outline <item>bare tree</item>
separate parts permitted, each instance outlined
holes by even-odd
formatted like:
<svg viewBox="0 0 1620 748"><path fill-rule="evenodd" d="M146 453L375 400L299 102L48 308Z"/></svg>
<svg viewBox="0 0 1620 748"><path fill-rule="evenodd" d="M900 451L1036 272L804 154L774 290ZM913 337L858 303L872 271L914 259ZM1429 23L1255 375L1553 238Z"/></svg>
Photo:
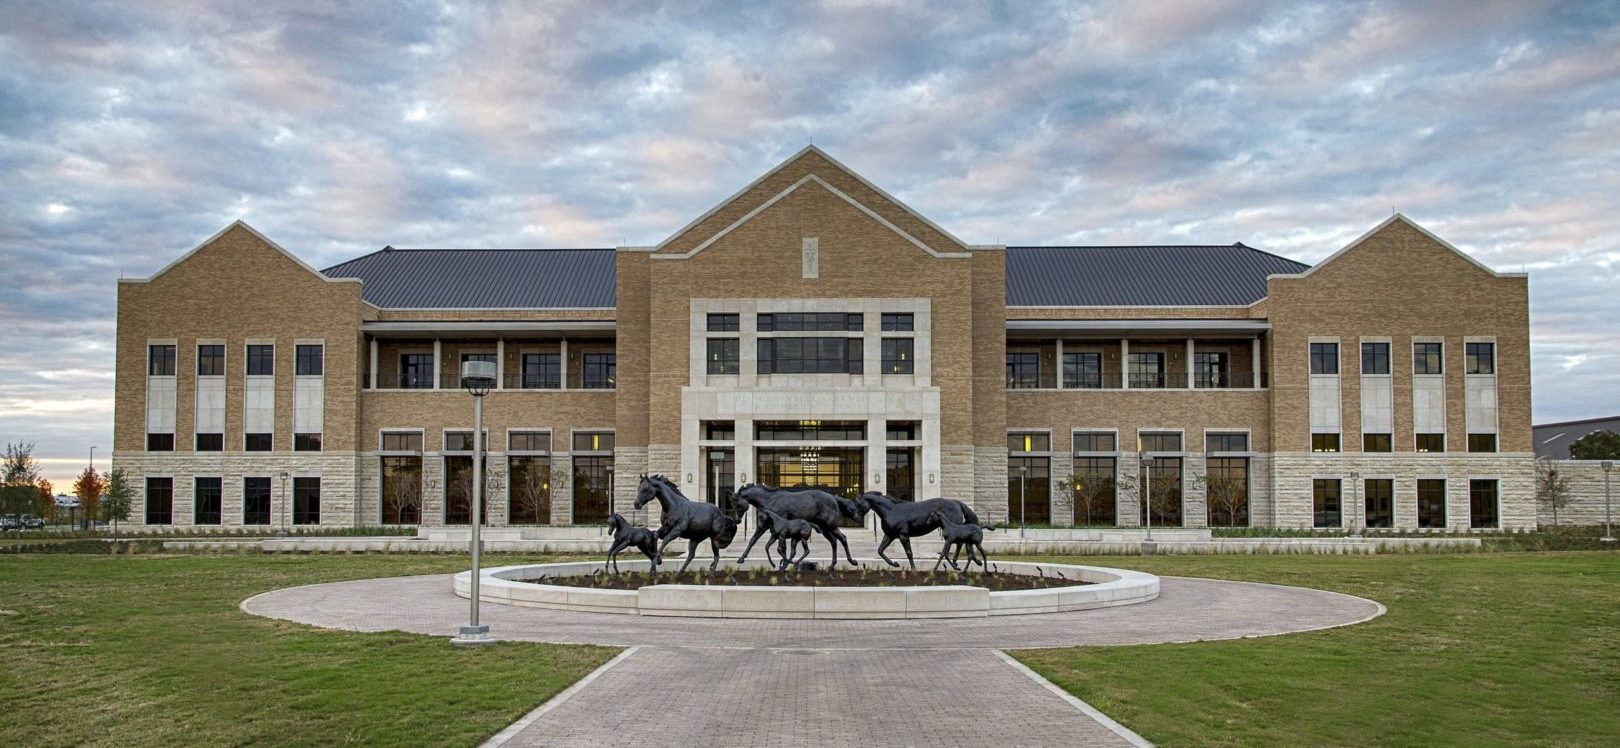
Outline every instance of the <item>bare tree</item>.
<svg viewBox="0 0 1620 748"><path fill-rule="evenodd" d="M393 510L396 521L405 524L420 522L420 510L422 498L420 466L413 468L397 467L389 471L387 476L386 495Z"/></svg>
<svg viewBox="0 0 1620 748"><path fill-rule="evenodd" d="M1551 509L1553 513L1553 526L1559 525L1558 510L1567 506L1571 500L1571 495L1568 476L1562 473L1555 462L1549 459L1541 458L1536 461L1536 500L1543 506Z"/></svg>
<svg viewBox="0 0 1620 748"><path fill-rule="evenodd" d="M1214 526L1238 526L1237 522L1240 514L1246 514L1248 499L1248 493L1246 481L1237 476L1220 472L1201 476L1198 480L1205 489L1209 515L1209 525ZM1223 518L1224 523L1216 521Z"/></svg>
<svg viewBox="0 0 1620 748"><path fill-rule="evenodd" d="M1083 471L1071 475L1067 482L1073 487L1074 509L1076 524L1093 524L1094 518L1106 508L1115 504L1117 483L1114 475L1105 472Z"/></svg>
<svg viewBox="0 0 1620 748"><path fill-rule="evenodd" d="M1168 479L1161 475L1153 476L1143 486L1148 510L1152 515L1162 518L1181 507L1183 488L1179 471L1174 479Z"/></svg>
<svg viewBox="0 0 1620 748"><path fill-rule="evenodd" d="M515 517L524 517L527 521L539 524L549 524L551 501L549 471L545 466L535 461L526 460L520 464L522 469L513 471L510 494Z"/></svg>

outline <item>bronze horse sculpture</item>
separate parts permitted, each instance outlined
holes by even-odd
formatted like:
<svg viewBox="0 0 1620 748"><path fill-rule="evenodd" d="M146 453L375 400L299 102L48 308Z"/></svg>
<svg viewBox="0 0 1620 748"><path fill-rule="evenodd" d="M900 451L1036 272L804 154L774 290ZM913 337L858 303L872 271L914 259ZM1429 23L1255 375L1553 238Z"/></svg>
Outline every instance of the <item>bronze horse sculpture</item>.
<svg viewBox="0 0 1620 748"><path fill-rule="evenodd" d="M898 539L902 545L911 568L916 568L910 541L911 537L925 535L943 526L935 515L936 511L957 524L978 524L978 517L970 507L961 501L947 498L937 498L920 501L900 501L876 491L862 493L858 502L877 514L884 537L877 549L878 556L892 567L901 566L885 555L884 550L893 542Z"/></svg>
<svg viewBox="0 0 1620 748"><path fill-rule="evenodd" d="M982 545L983 532L995 530L993 526L985 525L981 526L975 522L961 523L953 521L944 510L936 509L932 514L932 519L940 523L944 544L934 567L936 571L941 564L948 561L953 569L961 571L958 562L962 549L966 547L968 556L967 569L970 570L976 559L981 567L988 569L986 562L987 555ZM954 545L955 556L947 557ZM974 556L977 548L977 560Z"/></svg>
<svg viewBox="0 0 1620 748"><path fill-rule="evenodd" d="M852 556L847 539L839 527L840 517L845 516L858 520L862 517L858 504L817 489L793 491L769 487L759 484L747 484L736 490L735 498L755 507L769 510L786 518L806 521L832 545L830 566L835 568L841 543L847 560L852 566L858 565ZM756 528L738 562L743 564L759 539L769 528L762 521Z"/></svg>
<svg viewBox="0 0 1620 748"><path fill-rule="evenodd" d="M661 562L663 552L677 537L688 540L687 558L676 575L684 573L695 556L698 542L708 540L713 556L710 572L718 567L720 549L729 546L736 534L737 522L713 505L692 501L682 494L670 480L660 474L641 477L634 508L640 509L652 501L658 501L662 510L661 523L656 535L661 542L653 562L655 567Z"/></svg>
<svg viewBox="0 0 1620 748"><path fill-rule="evenodd" d="M800 519L790 519L763 507L756 507L756 514L762 526L768 526L772 536L766 545L768 561L771 543L778 543L778 553L781 557L777 565L779 571L784 571L794 565L803 561L809 554L809 541L816 528L808 522Z"/></svg>
<svg viewBox="0 0 1620 748"><path fill-rule="evenodd" d="M616 561L617 553L629 547L634 547L641 551L652 563L652 570L655 574L660 560L657 545L657 537L653 530L634 526L621 514L613 513L608 520L608 526L614 538L613 542L608 552L608 560L614 574L619 573Z"/></svg>

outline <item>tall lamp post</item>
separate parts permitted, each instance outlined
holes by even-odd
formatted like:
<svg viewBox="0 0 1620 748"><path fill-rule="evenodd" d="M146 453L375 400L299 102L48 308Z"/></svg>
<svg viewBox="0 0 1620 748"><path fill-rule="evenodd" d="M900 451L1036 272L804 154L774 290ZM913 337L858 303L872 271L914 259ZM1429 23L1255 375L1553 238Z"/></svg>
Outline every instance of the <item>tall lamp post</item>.
<svg viewBox="0 0 1620 748"><path fill-rule="evenodd" d="M491 644L497 640L489 634L489 627L479 623L480 589L481 534L484 444L482 421L482 400L496 384L497 363L489 361L467 361L462 364L461 377L463 386L474 399L473 470L470 552L471 569L470 580L470 624L461 627L458 635L450 640L453 645L463 646Z"/></svg>
<svg viewBox="0 0 1620 748"><path fill-rule="evenodd" d="M1610 475L1613 468L1613 461L1606 460L1599 463L1605 475L1605 534L1601 541L1615 543L1616 539L1613 535L1612 528Z"/></svg>
<svg viewBox="0 0 1620 748"><path fill-rule="evenodd" d="M1144 492L1146 527L1146 541L1151 542L1152 515L1151 472L1153 466L1154 458L1149 454L1145 454L1140 458L1144 468Z"/></svg>

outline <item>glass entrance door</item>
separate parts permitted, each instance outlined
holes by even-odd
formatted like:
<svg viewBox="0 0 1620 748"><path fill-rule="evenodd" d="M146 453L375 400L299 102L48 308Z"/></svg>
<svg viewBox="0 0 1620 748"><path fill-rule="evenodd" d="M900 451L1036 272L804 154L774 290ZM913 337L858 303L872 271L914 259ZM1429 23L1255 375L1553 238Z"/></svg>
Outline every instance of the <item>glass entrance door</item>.
<svg viewBox="0 0 1620 748"><path fill-rule="evenodd" d="M887 450L886 484L887 494L896 499L914 501L918 498L915 491L916 481L917 448L911 447L891 448Z"/></svg>
<svg viewBox="0 0 1620 748"><path fill-rule="evenodd" d="M854 500L863 491L864 449L856 447L765 447L757 449L758 460L757 473L762 484L785 489L814 488ZM842 522L846 527L860 527L861 523L846 518Z"/></svg>
<svg viewBox="0 0 1620 748"><path fill-rule="evenodd" d="M710 448L706 450L704 501L715 505L729 516L738 517L741 509L736 507L733 498L735 490L735 454L731 448Z"/></svg>

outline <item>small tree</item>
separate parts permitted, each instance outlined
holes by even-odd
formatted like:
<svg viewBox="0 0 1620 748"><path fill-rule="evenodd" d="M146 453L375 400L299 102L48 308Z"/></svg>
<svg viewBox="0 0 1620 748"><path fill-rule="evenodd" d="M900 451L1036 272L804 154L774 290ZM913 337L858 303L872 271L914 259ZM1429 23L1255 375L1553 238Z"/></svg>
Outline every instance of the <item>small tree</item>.
<svg viewBox="0 0 1620 748"><path fill-rule="evenodd" d="M1216 472L1199 477L1199 482L1205 487L1210 526L1238 526L1239 514L1246 515L1248 496L1246 481L1237 476L1223 472Z"/></svg>
<svg viewBox="0 0 1620 748"><path fill-rule="evenodd" d="M53 486L49 480L40 477L35 486L35 494L36 516L48 522L54 520L57 509Z"/></svg>
<svg viewBox="0 0 1620 748"><path fill-rule="evenodd" d="M1145 478L1137 495L1145 500L1148 513L1152 516L1156 516L1160 521L1154 524L1162 524L1163 518L1181 507L1183 495L1182 481L1179 472L1174 480L1160 476L1153 476L1150 470L1144 469Z"/></svg>
<svg viewBox="0 0 1620 748"><path fill-rule="evenodd" d="M1568 505L1571 500L1569 478L1561 472L1554 461L1544 458L1536 460L1536 500L1543 506L1552 510L1554 527L1559 524L1558 510Z"/></svg>
<svg viewBox="0 0 1620 748"><path fill-rule="evenodd" d="M1107 508L1115 505L1117 482L1114 475L1104 472L1082 471L1071 475L1066 482L1072 487L1076 523L1089 525L1094 523L1095 518Z"/></svg>
<svg viewBox="0 0 1620 748"><path fill-rule="evenodd" d="M510 493L514 515L532 519L536 523L547 523L550 511L550 495L547 468L528 464L521 472L515 472L515 477L510 488Z"/></svg>
<svg viewBox="0 0 1620 748"><path fill-rule="evenodd" d="M105 489L105 485L102 476L91 466L87 466L74 483L74 491L79 500L85 521L96 519L99 515L99 506L101 497Z"/></svg>
<svg viewBox="0 0 1620 748"><path fill-rule="evenodd" d="M1610 430L1598 430L1589 433L1573 442L1569 448L1571 458L1579 460L1620 460L1620 434Z"/></svg>
<svg viewBox="0 0 1620 748"><path fill-rule="evenodd" d="M117 538L117 524L121 521L128 521L132 510L134 495L134 490L122 468L114 468L108 476L100 507L102 518L114 524L114 537Z"/></svg>

